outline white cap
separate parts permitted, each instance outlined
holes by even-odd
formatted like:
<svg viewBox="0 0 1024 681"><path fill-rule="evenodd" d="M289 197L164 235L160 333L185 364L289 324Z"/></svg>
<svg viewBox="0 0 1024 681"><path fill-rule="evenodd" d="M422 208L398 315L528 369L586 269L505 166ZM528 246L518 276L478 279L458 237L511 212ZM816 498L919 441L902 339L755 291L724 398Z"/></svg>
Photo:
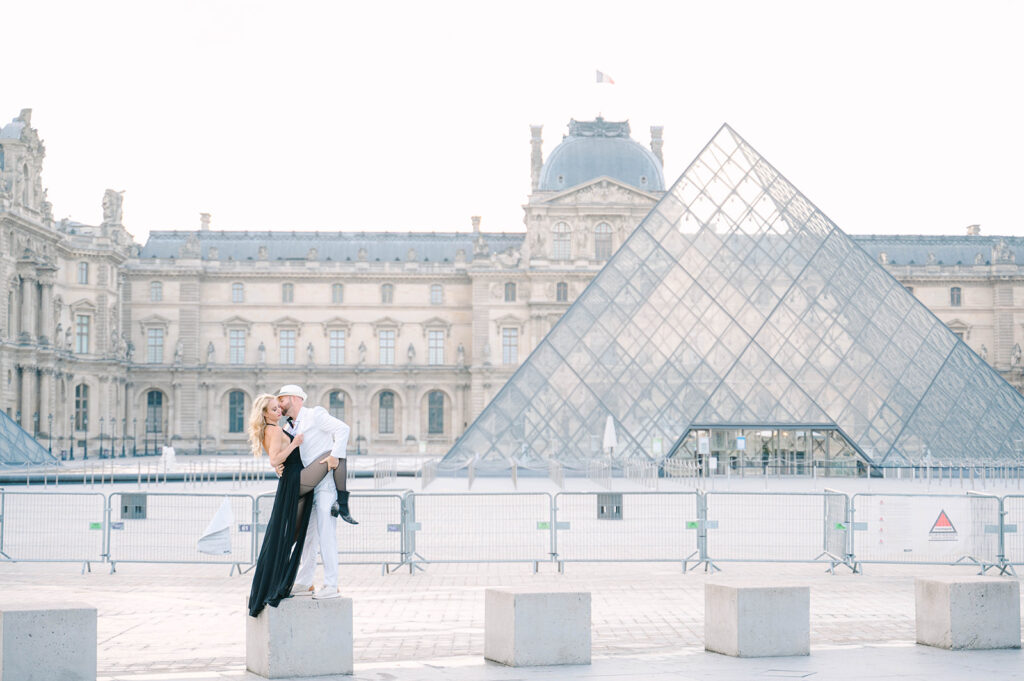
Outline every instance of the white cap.
<svg viewBox="0 0 1024 681"><path fill-rule="evenodd" d="M289 384L282 387L277 393L277 397L288 396L296 396L300 398L304 401L307 399L307 394L297 385Z"/></svg>

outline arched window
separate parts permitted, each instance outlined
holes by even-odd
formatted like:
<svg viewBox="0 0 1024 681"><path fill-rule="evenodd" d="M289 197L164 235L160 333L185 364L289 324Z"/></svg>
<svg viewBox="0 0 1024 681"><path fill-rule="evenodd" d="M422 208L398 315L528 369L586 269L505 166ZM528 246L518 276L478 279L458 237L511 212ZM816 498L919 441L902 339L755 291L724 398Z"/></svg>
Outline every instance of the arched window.
<svg viewBox="0 0 1024 681"><path fill-rule="evenodd" d="M344 289L343 285L339 283L334 283L331 288L331 298L333 304L342 304L344 301Z"/></svg>
<svg viewBox="0 0 1024 681"><path fill-rule="evenodd" d="M394 294L394 285L389 283L381 284L381 302L385 304L389 304L393 302Z"/></svg>
<svg viewBox="0 0 1024 681"><path fill-rule="evenodd" d="M571 256L571 229L567 223L563 221L555 224L552 230L552 260L568 260Z"/></svg>
<svg viewBox="0 0 1024 681"><path fill-rule="evenodd" d="M516 302L516 284L513 282L507 282L504 286L504 298L505 302Z"/></svg>
<svg viewBox="0 0 1024 681"><path fill-rule="evenodd" d="M566 282L558 282L556 285L556 302L568 302L568 286Z"/></svg>
<svg viewBox="0 0 1024 681"><path fill-rule="evenodd" d="M607 222L601 222L595 228L595 259L607 259L611 257L612 253L612 228Z"/></svg>
<svg viewBox="0 0 1024 681"><path fill-rule="evenodd" d="M244 432L245 401L245 393L239 390L234 390L229 393L228 406L228 433L240 433Z"/></svg>
<svg viewBox="0 0 1024 681"><path fill-rule="evenodd" d="M155 281L150 283L150 302L162 302L162 295L163 291L162 286L162 282Z"/></svg>
<svg viewBox="0 0 1024 681"><path fill-rule="evenodd" d="M87 385L83 384L78 384L75 388L75 431L88 431L88 407L89 389Z"/></svg>
<svg viewBox="0 0 1024 681"><path fill-rule="evenodd" d="M338 391L330 392L328 411L330 415L340 420L344 421L345 415L345 404L344 393Z"/></svg>
<svg viewBox="0 0 1024 681"><path fill-rule="evenodd" d="M950 287L950 306L958 307L962 305L962 291L960 287Z"/></svg>
<svg viewBox="0 0 1024 681"><path fill-rule="evenodd" d="M444 393L440 391L433 391L428 394L428 434L444 434Z"/></svg>
<svg viewBox="0 0 1024 681"><path fill-rule="evenodd" d="M163 433L163 393L158 390L149 390L146 395L146 431L150 433Z"/></svg>
<svg viewBox="0 0 1024 681"><path fill-rule="evenodd" d="M290 283L286 283L282 285L282 303L292 303L294 299L294 285Z"/></svg>
<svg viewBox="0 0 1024 681"><path fill-rule="evenodd" d="M379 398L378 431L381 434L394 434L395 404L395 394L389 391L385 391L380 394Z"/></svg>
<svg viewBox="0 0 1024 681"><path fill-rule="evenodd" d="M441 305L443 302L443 288L441 284L432 284L430 288L430 303L433 305Z"/></svg>
<svg viewBox="0 0 1024 681"><path fill-rule="evenodd" d="M240 303L244 302L244 284L237 282L231 284L231 303Z"/></svg>

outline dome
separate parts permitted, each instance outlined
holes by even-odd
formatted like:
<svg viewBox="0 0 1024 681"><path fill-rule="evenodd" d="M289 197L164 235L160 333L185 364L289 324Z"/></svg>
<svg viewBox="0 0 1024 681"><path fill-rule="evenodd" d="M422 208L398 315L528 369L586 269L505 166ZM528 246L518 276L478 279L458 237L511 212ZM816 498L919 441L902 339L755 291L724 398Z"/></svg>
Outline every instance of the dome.
<svg viewBox="0 0 1024 681"><path fill-rule="evenodd" d="M550 191L564 190L602 176L607 176L645 191L664 191L664 182L661 164L653 152L633 140L629 135L630 130L628 122L606 122L599 116L595 121L570 121L569 133L557 147L550 153L541 170L539 189Z"/></svg>

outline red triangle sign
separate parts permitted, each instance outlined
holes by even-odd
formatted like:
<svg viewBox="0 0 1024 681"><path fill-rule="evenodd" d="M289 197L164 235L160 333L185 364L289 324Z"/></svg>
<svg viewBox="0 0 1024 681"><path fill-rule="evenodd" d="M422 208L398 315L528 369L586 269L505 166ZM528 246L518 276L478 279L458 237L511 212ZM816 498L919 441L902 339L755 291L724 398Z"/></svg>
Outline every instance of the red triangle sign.
<svg viewBox="0 0 1024 681"><path fill-rule="evenodd" d="M955 527L954 527L945 511L941 510L931 529L930 533L956 533Z"/></svg>

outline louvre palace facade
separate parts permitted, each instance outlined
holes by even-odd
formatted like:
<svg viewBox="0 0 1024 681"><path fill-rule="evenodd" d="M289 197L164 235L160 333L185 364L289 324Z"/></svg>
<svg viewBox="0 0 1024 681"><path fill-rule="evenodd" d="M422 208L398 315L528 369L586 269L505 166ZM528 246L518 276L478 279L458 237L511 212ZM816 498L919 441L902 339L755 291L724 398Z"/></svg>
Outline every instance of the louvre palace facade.
<svg viewBox="0 0 1024 681"><path fill-rule="evenodd" d="M661 127L651 127L649 148L632 139L628 122L570 121L566 136L544 157L540 125L531 127L529 163L532 190L523 207L525 231L485 231L479 217L438 232L217 231L205 213L194 227L152 232L144 245L136 242L122 221L123 194L109 189L102 198L103 220L99 226L54 219L41 178L45 149L26 109L0 129L0 278L5 286L0 317L0 409L55 452L94 457L101 451L141 455L169 442L180 452L242 453L246 448L245 417L254 396L292 382L352 426L351 452L443 455L451 447L665 193ZM1018 391L1024 386L1020 348L1024 341L1024 270L1015 261L1024 239L984 235L975 225L953 236L851 235L852 240L903 285Z"/></svg>

